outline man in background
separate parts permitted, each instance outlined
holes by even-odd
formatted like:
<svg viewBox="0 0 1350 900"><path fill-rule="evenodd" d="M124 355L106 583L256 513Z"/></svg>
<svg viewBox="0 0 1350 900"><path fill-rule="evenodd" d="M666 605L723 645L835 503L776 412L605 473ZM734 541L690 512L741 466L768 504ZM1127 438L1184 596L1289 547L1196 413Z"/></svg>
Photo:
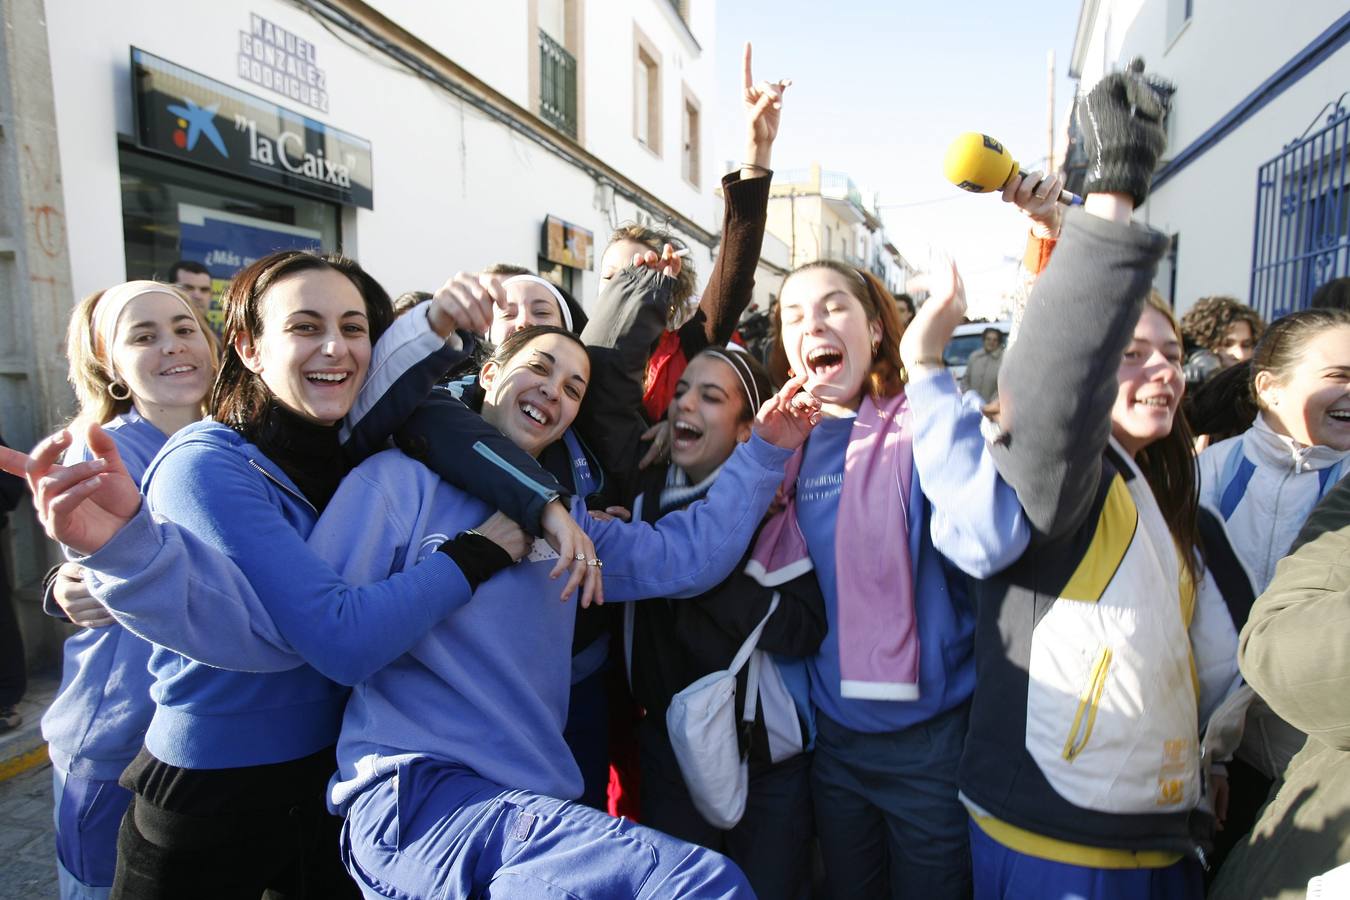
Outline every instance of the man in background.
<svg viewBox="0 0 1350 900"><path fill-rule="evenodd" d="M982 348L972 353L967 361L967 367L961 386L963 390L974 390L986 403L994 401L997 397L998 385L998 372L1004 351L1002 331L992 327L984 330Z"/></svg>
<svg viewBox="0 0 1350 900"><path fill-rule="evenodd" d="M168 281L184 293L205 316L210 310L212 298L212 278L207 268L201 263L190 260L180 260L173 264Z"/></svg>

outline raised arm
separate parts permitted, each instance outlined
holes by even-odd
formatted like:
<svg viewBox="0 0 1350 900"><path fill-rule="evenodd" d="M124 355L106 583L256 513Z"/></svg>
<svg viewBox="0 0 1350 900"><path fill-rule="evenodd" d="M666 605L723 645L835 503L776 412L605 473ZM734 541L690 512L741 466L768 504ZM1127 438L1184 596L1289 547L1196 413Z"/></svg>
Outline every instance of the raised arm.
<svg viewBox="0 0 1350 900"><path fill-rule="evenodd" d="M446 314L439 301L434 299L416 307L395 321L374 346L369 373L352 409L343 422L341 433L345 453L353 465L385 448L394 432L449 371L471 357L477 346L477 339L467 331L447 330ZM436 330L438 325L448 334Z"/></svg>
<svg viewBox="0 0 1350 900"><path fill-rule="evenodd" d="M967 307L963 282L954 264L949 262L933 271L929 296L901 337L900 353L908 375L906 390L913 415L913 457L924 495L932 506L930 533L936 549L966 573L981 579L1002 570L1022 555L1029 543L1030 531L1016 494L998 473L983 432L985 422L977 397L961 392L943 361L943 351L957 325L964 319Z"/></svg>
<svg viewBox="0 0 1350 900"><path fill-rule="evenodd" d="M193 580L203 576L195 569L203 546L219 552L237 567L243 578L220 581L218 603L247 602L251 590L283 639L301 659L338 683L351 684L405 652L433 625L471 596L468 582L448 554L437 553L408 571L370 585L350 587L307 544L270 498L266 480L241 456L192 439L169 449L152 467L146 486L149 509L170 521L150 523L161 534L159 564L148 569L137 559L126 560L103 551L82 561L103 580L120 577L128 594L138 589L180 596L198 589ZM363 516L384 521L400 512L368 502L349 510L355 528ZM186 639L167 635L155 641L177 651ZM172 609L164 611L170 623L174 622ZM156 544L146 537L142 541L152 549ZM99 596L112 607L116 599ZM217 653L236 652L222 646Z"/></svg>
<svg viewBox="0 0 1350 900"><path fill-rule="evenodd" d="M651 597L687 597L705 592L727 577L742 557L780 483L787 456L802 445L819 417L820 402L801 390L807 376L799 375L788 381L779 392L760 407L750 441L737 447L705 499L663 517L653 526L641 521L629 524L613 520L596 521L574 506L574 511L594 538L600 560L610 559L605 572L605 593L610 599L633 600Z"/></svg>
<svg viewBox="0 0 1350 900"><path fill-rule="evenodd" d="M706 592L726 578L742 558L783 476L783 467L790 453L755 437L735 450L705 499L663 517L653 525L641 521L626 523L616 520L594 520L580 510L578 515L595 542L597 555L604 562L605 594L607 600L629 601L655 597L691 597Z"/></svg>
<svg viewBox="0 0 1350 900"><path fill-rule="evenodd" d="M742 99L747 118L747 152L742 168L723 178L724 213L721 246L695 315L679 332L686 357L691 357L708 345L723 345L728 342L752 298L754 279L762 247L772 173L770 169L772 150L780 125L783 96L791 80L756 82L753 77L751 44L744 46Z"/></svg>
<svg viewBox="0 0 1350 900"><path fill-rule="evenodd" d="M1141 311L1167 240L1161 233L1129 224L1130 211L1146 198L1155 164L1165 146L1166 85L1146 79L1133 63L1129 71L1106 76L1076 107L1090 164L1084 213L1067 212L1056 253L1032 292L1015 345L1008 351L999 373L1000 423L1005 435L992 447L998 469L1016 491L1033 530L1033 540L1051 539L1078 526L1090 506L1101 471L1102 453L1111 433L1111 410L1117 389L1116 372Z"/></svg>
<svg viewBox="0 0 1350 900"><path fill-rule="evenodd" d="M582 437L595 452L613 487L608 500L626 504L632 495L632 480L638 464L640 438L648 426L642 415L642 400L646 367L651 348L664 330L673 280L655 269L644 266L625 269L616 275L602 291L595 310L581 336L591 360L591 382L575 424Z"/></svg>

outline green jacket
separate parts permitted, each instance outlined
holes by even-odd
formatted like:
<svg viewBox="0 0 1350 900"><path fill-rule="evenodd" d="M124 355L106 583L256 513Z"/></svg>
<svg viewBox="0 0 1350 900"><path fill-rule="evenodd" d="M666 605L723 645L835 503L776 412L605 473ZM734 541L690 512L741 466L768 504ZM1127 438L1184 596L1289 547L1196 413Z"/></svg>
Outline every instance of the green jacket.
<svg viewBox="0 0 1350 900"><path fill-rule="evenodd" d="M1277 714L1310 736L1303 750L1293 759L1274 799L1266 806L1247 840L1235 849L1213 887L1211 898L1304 898L1309 879L1350 861L1350 478L1333 489L1313 511L1289 555L1278 564L1274 580L1257 601L1240 638L1240 666L1247 681Z"/></svg>

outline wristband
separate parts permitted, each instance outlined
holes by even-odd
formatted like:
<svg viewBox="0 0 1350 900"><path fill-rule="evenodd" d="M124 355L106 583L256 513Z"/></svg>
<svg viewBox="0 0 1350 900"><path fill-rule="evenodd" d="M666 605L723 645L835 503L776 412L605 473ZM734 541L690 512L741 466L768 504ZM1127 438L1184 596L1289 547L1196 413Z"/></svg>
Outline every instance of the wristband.
<svg viewBox="0 0 1350 900"><path fill-rule="evenodd" d="M472 529L460 533L452 540L442 543L436 550L451 558L469 583L471 591L476 591L481 584L499 571L512 565L514 561L506 550L484 535Z"/></svg>

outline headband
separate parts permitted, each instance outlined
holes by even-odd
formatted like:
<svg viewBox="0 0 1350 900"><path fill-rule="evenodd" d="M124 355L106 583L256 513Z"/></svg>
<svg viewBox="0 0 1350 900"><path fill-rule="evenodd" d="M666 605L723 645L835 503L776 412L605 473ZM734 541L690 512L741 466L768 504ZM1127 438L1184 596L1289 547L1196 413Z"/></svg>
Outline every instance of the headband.
<svg viewBox="0 0 1350 900"><path fill-rule="evenodd" d="M544 286L557 301L565 327L570 332L574 331L571 311L563 296L556 286L548 280L536 275L528 274L520 274L507 279L503 283L503 288L515 283L532 283Z"/></svg>
<svg viewBox="0 0 1350 900"><path fill-rule="evenodd" d="M740 381L747 399L750 403L752 416L758 411L762 403L754 374L746 361L749 357L745 349L733 343L729 343L724 347L708 347L702 352L715 356L730 365Z"/></svg>
<svg viewBox="0 0 1350 900"><path fill-rule="evenodd" d="M182 295L166 284L148 280L136 280L117 285L105 291L96 304L92 322L96 353L101 352L110 375L117 380L112 361L112 347L118 321L122 313L131 301L144 294L161 293L170 296L181 302L195 322L198 314Z"/></svg>

